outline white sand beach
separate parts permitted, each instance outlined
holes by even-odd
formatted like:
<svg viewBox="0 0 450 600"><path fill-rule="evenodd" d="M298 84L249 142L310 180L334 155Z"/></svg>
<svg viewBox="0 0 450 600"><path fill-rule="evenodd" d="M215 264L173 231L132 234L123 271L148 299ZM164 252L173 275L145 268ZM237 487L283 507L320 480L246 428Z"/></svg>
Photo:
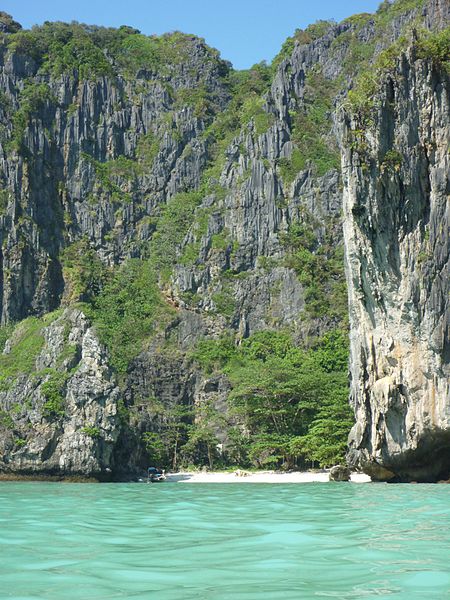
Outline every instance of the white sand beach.
<svg viewBox="0 0 450 600"><path fill-rule="evenodd" d="M330 482L330 475L328 471L312 472L314 471L281 473L272 471L249 472L239 470L235 472L189 472L167 473L167 481L181 483L275 483L279 484L294 483L303 483L326 482ZM371 481L370 477L362 473L351 473L351 482L356 483L366 483Z"/></svg>

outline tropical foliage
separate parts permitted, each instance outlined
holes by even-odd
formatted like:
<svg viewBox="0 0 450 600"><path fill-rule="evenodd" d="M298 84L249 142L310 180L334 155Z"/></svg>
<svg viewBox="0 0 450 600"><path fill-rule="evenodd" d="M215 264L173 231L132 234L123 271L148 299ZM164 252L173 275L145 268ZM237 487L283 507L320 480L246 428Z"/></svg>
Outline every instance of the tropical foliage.
<svg viewBox="0 0 450 600"><path fill-rule="evenodd" d="M194 357L207 372L222 372L228 376L232 384L229 400L229 416L237 420L240 426L234 430L229 451L232 459L237 457L241 464L261 467L269 465L288 468L313 463L324 466L343 460L347 437L352 423L351 413L348 403L347 367L348 355L348 342L345 332L336 330L327 334L308 350L302 349L295 345L288 333L265 331L255 334L236 347L230 338L223 338L216 341L206 340L198 344Z"/></svg>

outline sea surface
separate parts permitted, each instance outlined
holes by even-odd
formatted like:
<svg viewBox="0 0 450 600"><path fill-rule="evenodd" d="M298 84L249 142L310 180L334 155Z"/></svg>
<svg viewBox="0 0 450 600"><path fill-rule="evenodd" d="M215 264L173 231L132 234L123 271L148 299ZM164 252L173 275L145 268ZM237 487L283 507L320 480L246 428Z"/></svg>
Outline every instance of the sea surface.
<svg viewBox="0 0 450 600"><path fill-rule="evenodd" d="M188 484L167 482L159 484L96 484L0 482L0 598L20 600L109 600L117 598L168 600L241 600L355 599L376 598L429 600L450 598L450 486L331 483L289 484Z"/></svg>

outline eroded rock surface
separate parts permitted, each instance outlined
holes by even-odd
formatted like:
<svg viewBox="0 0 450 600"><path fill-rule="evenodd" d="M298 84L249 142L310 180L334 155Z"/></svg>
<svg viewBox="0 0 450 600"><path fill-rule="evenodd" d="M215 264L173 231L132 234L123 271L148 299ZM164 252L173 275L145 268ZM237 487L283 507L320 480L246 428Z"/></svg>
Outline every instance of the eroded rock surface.
<svg viewBox="0 0 450 600"><path fill-rule="evenodd" d="M351 392L357 420L350 438L350 463L361 466L375 479L433 481L448 475L450 470L449 323L449 196L450 84L448 72L432 61L418 58L416 48L411 48L396 63L392 71L383 78L375 103L373 122L359 141L355 143L355 132L359 126L354 119L346 119L344 135L346 140L343 157L344 197L344 223L351 326Z"/></svg>
<svg viewBox="0 0 450 600"><path fill-rule="evenodd" d="M120 422L117 407L120 392L108 363L108 356L82 311L75 309L68 309L42 330L43 346L35 362L33 376L21 376L9 385L9 380L3 383L5 390L0 392L0 413L2 434L0 438L0 471L26 475L37 473L62 476L75 475L109 479L114 468L113 452L120 430ZM5 427L7 417L12 425Z"/></svg>

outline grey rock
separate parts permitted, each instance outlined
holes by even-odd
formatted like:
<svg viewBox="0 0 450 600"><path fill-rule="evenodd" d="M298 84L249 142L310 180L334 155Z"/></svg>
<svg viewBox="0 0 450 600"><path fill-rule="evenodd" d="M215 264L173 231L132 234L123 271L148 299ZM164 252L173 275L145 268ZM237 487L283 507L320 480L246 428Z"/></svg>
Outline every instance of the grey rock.
<svg viewBox="0 0 450 600"><path fill-rule="evenodd" d="M350 462L361 467L375 479L431 481L449 474L450 466L449 335L449 217L448 204L450 85L448 73L430 61L418 59L411 49L398 60L395 71L381 82L374 125L365 134L367 149L365 157L344 143L343 161L346 263L349 294L351 331L351 400L355 410L356 422L350 437ZM400 158L394 165L382 161L392 148ZM344 126L344 140L357 124L348 119Z"/></svg>
<svg viewBox="0 0 450 600"><path fill-rule="evenodd" d="M98 340L88 321L81 311L68 309L44 330L45 345L36 360L36 369L32 376L19 378L9 390L0 392L0 413L10 415L11 423L3 426L0 438L0 470L7 473L24 474L48 474L58 476L85 476L109 479L114 469L113 452L120 430L120 423L117 410L119 390L108 364L108 355ZM56 374L60 375L61 414L49 415L46 410L45 384ZM71 358L64 359L64 350L69 348Z"/></svg>
<svg viewBox="0 0 450 600"><path fill-rule="evenodd" d="M351 476L350 469L345 465L336 465L330 469L330 480L333 481L345 482L350 480L350 474Z"/></svg>

